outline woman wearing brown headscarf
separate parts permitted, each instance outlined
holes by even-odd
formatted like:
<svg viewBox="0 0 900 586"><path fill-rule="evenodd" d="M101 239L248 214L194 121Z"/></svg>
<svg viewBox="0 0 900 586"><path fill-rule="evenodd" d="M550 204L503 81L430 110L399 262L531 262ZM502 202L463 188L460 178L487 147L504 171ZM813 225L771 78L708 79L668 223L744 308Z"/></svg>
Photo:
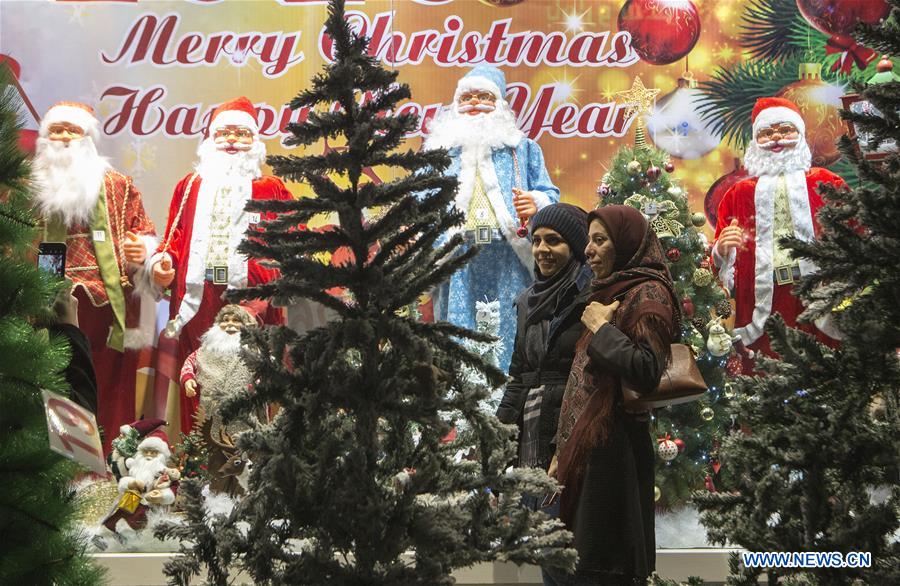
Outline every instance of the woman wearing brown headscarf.
<svg viewBox="0 0 900 586"><path fill-rule="evenodd" d="M576 345L576 353L562 403L557 438L557 457L550 470L563 486L560 517L575 534L575 546L580 556L576 575L553 576L560 586L643 584L655 568L654 502L654 451L649 432L649 413L627 413L622 402L621 386L623 381L641 392L655 389L670 358L670 344L676 339L680 320L674 289L659 242L640 211L628 206L609 206L592 211L588 216L589 240L585 255L594 274L582 320L586 329Z"/></svg>

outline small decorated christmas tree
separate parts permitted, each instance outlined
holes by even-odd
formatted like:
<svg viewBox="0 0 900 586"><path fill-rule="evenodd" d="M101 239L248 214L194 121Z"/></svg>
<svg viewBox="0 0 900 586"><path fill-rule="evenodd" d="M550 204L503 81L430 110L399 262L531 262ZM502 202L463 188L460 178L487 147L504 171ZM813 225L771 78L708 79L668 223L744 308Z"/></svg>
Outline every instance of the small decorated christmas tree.
<svg viewBox="0 0 900 586"><path fill-rule="evenodd" d="M326 138L344 140L347 148L320 155L270 157L276 174L312 185L317 197L287 202L251 202L248 211L280 213L242 245L242 251L281 269L280 280L234 293L233 299L269 298L284 303L296 298L313 299L334 310L338 316L325 326L300 335L282 327L246 333L247 358L255 373L254 393L230 399L222 407L224 419L276 402L282 409L271 424L241 434L237 447L250 453L254 464L247 492L228 517L210 517L203 507L197 482L185 481L187 524L162 533L184 539L185 554L169 563L166 572L176 583L185 584L205 566L210 584L230 584L235 570L242 570L256 584L330 585L373 584L423 586L452 583L451 571L490 559L573 567L575 551L566 547L572 537L558 521L520 507L522 491L537 494L555 490L555 483L541 470L506 469L515 454L513 430L479 408L489 394L459 380L463 364L475 369L495 388L504 380L503 374L457 340L491 341L491 337L443 323L422 323L399 311L464 265L475 251L457 255L461 235L436 248L437 238L463 218L451 207L457 181L440 173L450 162L444 151L398 151L416 122L413 116L395 114L398 103L410 97L408 86L396 84L397 72L384 69L367 53L367 40L354 34L346 21L343 0L333 0L325 29L334 45L334 60L291 103L292 108L313 107L305 123L289 125L288 146L311 146ZM442 442L451 428L443 413L460 412L470 428L476 451L474 460L456 459L456 442ZM334 214L338 221L331 231L297 229L318 214ZM397 170L396 179L376 185L362 171L377 165ZM325 265L314 255L343 247L351 251L346 263ZM385 212L366 223L366 213L377 207ZM342 287L346 293L340 300L326 291Z"/></svg>
<svg viewBox="0 0 900 586"><path fill-rule="evenodd" d="M664 510L687 504L693 491L703 487L713 489L727 470L720 470L718 450L721 441L733 424L724 406L732 389L725 381L725 369L730 359L732 368L739 368L739 362L723 323L731 314L731 305L722 288L717 283L709 266L707 237L699 230L706 222L704 213L689 210L687 195L672 177L675 168L666 152L646 145L639 113L648 107L657 91L644 88L638 77L632 90L622 93L622 97L634 106L636 129L635 146L621 149L614 157L598 191L601 206L615 204L630 205L642 211L662 243L682 309L682 342L691 346L695 352L697 363L710 390L698 401L655 410L653 431L663 465L657 466L657 504Z"/></svg>

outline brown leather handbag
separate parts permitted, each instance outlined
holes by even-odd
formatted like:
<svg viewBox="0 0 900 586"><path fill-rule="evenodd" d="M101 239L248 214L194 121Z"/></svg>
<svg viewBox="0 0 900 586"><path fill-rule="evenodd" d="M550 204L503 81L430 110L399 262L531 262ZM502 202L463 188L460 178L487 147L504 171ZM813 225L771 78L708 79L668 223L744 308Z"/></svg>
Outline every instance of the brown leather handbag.
<svg viewBox="0 0 900 586"><path fill-rule="evenodd" d="M621 385L625 411L642 412L661 407L689 402L699 399L708 389L689 346L679 343L673 343L671 347L671 360L669 365L662 375L658 387L651 392L641 393L631 387L623 380Z"/></svg>

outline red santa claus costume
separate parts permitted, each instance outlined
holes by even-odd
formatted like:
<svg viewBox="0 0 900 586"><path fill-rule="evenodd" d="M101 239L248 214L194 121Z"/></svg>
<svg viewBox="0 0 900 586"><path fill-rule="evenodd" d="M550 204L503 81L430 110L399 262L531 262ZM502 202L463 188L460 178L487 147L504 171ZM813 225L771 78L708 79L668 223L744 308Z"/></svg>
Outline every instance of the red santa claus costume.
<svg viewBox="0 0 900 586"><path fill-rule="evenodd" d="M141 195L130 178L113 170L107 160L98 154L95 144L99 137L99 122L88 105L71 102L61 102L51 107L41 122L33 167L36 206L44 219L43 241L67 243L66 278L73 283L73 293L78 300L79 327L89 339L98 380L98 422L105 431L104 448L109 453L111 438L108 432L136 418L135 383L139 349L150 346L154 336L155 294L151 279L142 266L127 262L124 247L130 232L135 240L142 240L146 251L157 248L154 225L145 211ZM84 138L77 135L62 140L50 137L50 129L59 125L80 127Z"/></svg>
<svg viewBox="0 0 900 586"><path fill-rule="evenodd" d="M769 355L773 354L764 330L767 319L774 313L780 314L788 325L816 334L823 342L834 345L837 334L826 321L816 321L816 328L810 324L797 324L797 317L804 309L799 299L793 295L793 283L816 270L816 266L805 260L795 260L777 242L781 236L792 235L806 242L816 239L820 228L815 216L824 203L818 191L821 183L844 186L844 181L837 175L823 168L811 168L811 153L804 136L805 124L796 105L784 98L763 98L758 100L752 113L753 136L744 159L744 164L750 176L734 185L724 196L719 204L715 239L735 220L743 232L743 246L731 249L724 258L713 245L713 260L722 284L732 292L736 307L735 332L749 348ZM794 148L773 151L756 143L760 129L783 123L793 124L800 133ZM752 362L745 359L744 372L752 371Z"/></svg>
<svg viewBox="0 0 900 586"><path fill-rule="evenodd" d="M210 328L218 311L227 303L223 298L225 290L262 284L276 278L278 273L236 252L248 228L269 217L244 211L248 200L293 199L290 193L279 178L262 175L261 167L266 155L265 144L260 141L255 108L247 98L241 97L222 104L213 112L207 137L198 148L199 162L195 171L185 176L176 187L171 202L165 234L157 251L147 262L150 268L167 259L176 273L171 287L170 318L165 330L165 336L178 339L177 369L186 357L199 348L201 336ZM225 127L244 127L252 132L252 143L241 144L215 138L216 131ZM261 301L253 308L264 323L283 324L283 311ZM181 427L186 433L192 425L191 417L197 407L197 397L188 398L181 394ZM178 379L177 370L169 375L173 381Z"/></svg>

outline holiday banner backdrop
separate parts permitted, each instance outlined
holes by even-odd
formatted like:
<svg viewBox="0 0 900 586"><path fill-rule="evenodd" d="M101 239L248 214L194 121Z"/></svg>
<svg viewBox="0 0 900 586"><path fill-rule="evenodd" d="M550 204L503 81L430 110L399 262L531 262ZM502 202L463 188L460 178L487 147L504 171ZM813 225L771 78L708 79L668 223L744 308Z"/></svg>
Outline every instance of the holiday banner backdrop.
<svg viewBox="0 0 900 586"><path fill-rule="evenodd" d="M370 0L348 3L355 24L372 39L372 54L401 72L400 80L411 85L413 100L406 107L427 117L452 99L456 82L473 63L493 63L507 73L509 102L518 113L521 127L544 148L548 168L566 200L590 208L596 203L596 187L616 149L633 141L634 123L625 116L625 100L616 93L630 89L638 75L646 87L660 89L656 109L647 121L653 143L673 154L677 178L687 189L692 208L702 211L707 190L721 176L733 170L738 152L697 116L697 90L679 79L687 70L696 81L708 80L717 67L731 68L747 56L740 44L741 16L746 2L727 0ZM172 189L191 165L210 112L221 101L244 93L261 108L260 123L270 153L283 153L280 130L287 121L302 119L304 112L291 112L285 105L321 67L331 48L321 32L327 6L315 0L71 1L43 2L4 0L0 5L0 52L18 66L20 88L38 116L57 100L78 100L94 105L103 123L101 150L121 171L132 175L156 224L162 227ZM296 197L310 194L303 185L290 185ZM37 128L33 115L29 113L28 127ZM316 145L318 151L340 145ZM838 90L828 97L837 105ZM420 129L411 144L418 148Z"/></svg>

